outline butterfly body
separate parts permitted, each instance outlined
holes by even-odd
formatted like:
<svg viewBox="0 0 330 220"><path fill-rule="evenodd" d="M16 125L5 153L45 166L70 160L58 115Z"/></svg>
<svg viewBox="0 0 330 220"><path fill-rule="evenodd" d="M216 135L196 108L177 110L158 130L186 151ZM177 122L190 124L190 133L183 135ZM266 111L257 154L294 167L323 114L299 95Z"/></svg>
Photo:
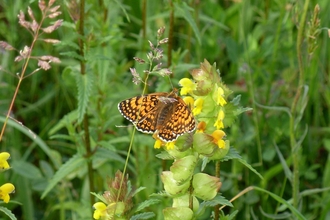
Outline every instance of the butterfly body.
<svg viewBox="0 0 330 220"><path fill-rule="evenodd" d="M134 97L123 101L118 104L118 108L121 114L127 119L132 122L137 129L138 130L145 133L155 133L158 138L165 142L175 141L177 138L185 133L189 133L195 130L196 126L195 120L190 109L181 98L176 95L176 91L175 90L170 93L165 93L161 92L157 93L153 93L143 96Z"/></svg>

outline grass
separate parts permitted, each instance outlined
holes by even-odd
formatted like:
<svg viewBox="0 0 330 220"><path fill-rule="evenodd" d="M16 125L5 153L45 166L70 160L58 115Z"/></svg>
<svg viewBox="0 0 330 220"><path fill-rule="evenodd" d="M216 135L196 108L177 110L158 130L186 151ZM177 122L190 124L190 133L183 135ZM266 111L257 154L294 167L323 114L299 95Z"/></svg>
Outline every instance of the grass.
<svg viewBox="0 0 330 220"><path fill-rule="evenodd" d="M241 95L240 105L254 109L242 114L232 127L224 129L232 146L264 179L260 178L236 160L223 161L220 166L221 194L227 200L234 198L233 207L226 206L221 211L234 219L267 219L281 216L286 219L326 219L330 205L328 190L330 177L329 146L330 93L329 86L329 16L330 4L327 0L313 1L263 1L219 2L208 0L197 3L189 1L152 2L143 1L101 1L97 4L85 0L85 13L78 13L73 1L54 3L61 5L59 18L45 20L45 25L51 25L57 19L63 19L63 25L51 33L39 35L39 39L50 38L62 41L54 45L36 41L31 57L48 54L61 60L61 64L51 63L51 69L34 72L38 67L33 59L28 62L24 78L18 79L22 74L24 62L13 62L25 45L30 45L33 39L27 30L19 26L17 16L21 9L29 21L28 6L30 6L38 22L42 17L37 2L15 1L0 1L0 39L15 47L18 51L1 50L0 57L0 126L6 125L0 144L1 152L6 151L11 154L10 164L12 168L0 176L1 183L10 182L15 185L16 193L11 195L11 203L1 205L10 210L19 219L92 219L92 205L97 198L89 192L101 193L107 189L107 177L113 178L118 170L123 170L133 127L117 127L128 124L118 112L117 105L121 100L141 94L143 86L133 84L129 68L134 68L141 73L146 67L133 61L133 57L145 58L149 48L148 39L155 44L158 27L165 26L165 37L174 36L164 48L163 66L171 69L174 73L170 80L154 75L149 76L148 93L158 91L171 92L171 82L175 88L182 77L190 77L189 70L196 68L206 59L212 64L216 63L223 81L234 93L230 98ZM134 196L134 204L150 200L150 195L163 191L160 175L162 170L168 170L171 163L156 157L162 150L153 149L154 140L149 136L136 131L126 170L132 185L146 188ZM172 205L170 198L162 198L159 204L147 206L144 211L155 213L156 219L162 219L162 210ZM200 219L208 219L214 209L208 209ZM214 174L214 166L207 166L205 173ZM8 122L6 115L13 100L13 105ZM320 9L319 14L315 13L317 3ZM17 96L12 98L17 88Z"/></svg>

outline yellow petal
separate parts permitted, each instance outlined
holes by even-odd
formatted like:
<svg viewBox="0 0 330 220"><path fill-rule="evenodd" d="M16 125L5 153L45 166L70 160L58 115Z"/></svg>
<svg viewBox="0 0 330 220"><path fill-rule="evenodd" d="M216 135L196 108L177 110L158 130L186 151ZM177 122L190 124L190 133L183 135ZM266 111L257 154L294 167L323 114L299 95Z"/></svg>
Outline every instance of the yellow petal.
<svg viewBox="0 0 330 220"><path fill-rule="evenodd" d="M191 92L196 89L196 83L195 83L191 80L188 78L184 78L180 80L179 83L182 87L180 93L181 95L185 95L189 93L193 93Z"/></svg>
<svg viewBox="0 0 330 220"><path fill-rule="evenodd" d="M226 104L227 104L227 103L224 97L224 90L220 87L218 87L217 94L217 103L218 105L223 106Z"/></svg>
<svg viewBox="0 0 330 220"><path fill-rule="evenodd" d="M0 152L0 169L6 169L10 168L10 167L7 161L10 157L10 154L6 152L2 152L1 154Z"/></svg>
<svg viewBox="0 0 330 220"><path fill-rule="evenodd" d="M1 199L6 203L8 203L10 199L10 198L9 194L14 192L15 188L13 184L9 183L5 183L7 184L3 184L0 188L0 199Z"/></svg>
<svg viewBox="0 0 330 220"><path fill-rule="evenodd" d="M211 136L215 139L218 140L220 140L226 135L224 131L220 130L215 130L212 134Z"/></svg>
<svg viewBox="0 0 330 220"><path fill-rule="evenodd" d="M96 203L92 206L96 209L95 210L93 214L93 218L96 219L101 219L99 218L106 215L107 206L102 202L98 202Z"/></svg>
<svg viewBox="0 0 330 220"><path fill-rule="evenodd" d="M193 112L194 115L197 115L201 113L203 107L204 101L202 98L198 98L194 103L194 107Z"/></svg>
<svg viewBox="0 0 330 220"><path fill-rule="evenodd" d="M162 145L162 141L160 139L156 139L154 146L155 149L159 149Z"/></svg>
<svg viewBox="0 0 330 220"><path fill-rule="evenodd" d="M166 143L166 149L169 150L174 149L175 144L174 140L173 142L170 142Z"/></svg>
<svg viewBox="0 0 330 220"><path fill-rule="evenodd" d="M3 160L8 160L10 158L10 154L7 152L4 152L0 153L0 161Z"/></svg>

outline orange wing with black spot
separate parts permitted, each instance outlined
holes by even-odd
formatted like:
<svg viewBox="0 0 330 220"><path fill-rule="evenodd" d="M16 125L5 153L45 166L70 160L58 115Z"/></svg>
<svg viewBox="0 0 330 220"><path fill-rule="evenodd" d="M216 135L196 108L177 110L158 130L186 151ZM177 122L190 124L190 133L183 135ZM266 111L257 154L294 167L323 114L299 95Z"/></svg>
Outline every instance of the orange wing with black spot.
<svg viewBox="0 0 330 220"><path fill-rule="evenodd" d="M185 133L189 133L195 130L196 126L196 123L192 113L189 108L180 97L177 96L174 91L170 93L153 93L143 96L134 97L123 101L118 104L118 109L123 116L134 124L137 130L146 133L156 133L161 140L165 142L171 142L176 140L177 138Z"/></svg>

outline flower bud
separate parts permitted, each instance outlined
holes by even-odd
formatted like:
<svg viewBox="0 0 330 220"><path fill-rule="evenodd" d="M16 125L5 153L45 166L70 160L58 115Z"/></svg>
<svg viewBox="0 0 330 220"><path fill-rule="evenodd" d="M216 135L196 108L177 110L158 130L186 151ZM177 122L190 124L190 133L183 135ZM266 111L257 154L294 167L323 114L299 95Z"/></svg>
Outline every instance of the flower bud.
<svg viewBox="0 0 330 220"><path fill-rule="evenodd" d="M179 149L175 148L173 149L167 149L167 151L172 157L177 159L182 158L184 157L192 154L192 149L189 149L185 151L180 151Z"/></svg>
<svg viewBox="0 0 330 220"><path fill-rule="evenodd" d="M172 207L189 207L189 199L190 195L186 194L184 195L179 197L173 198L173 203ZM193 212L197 212L199 208L199 203L198 199L194 196L192 196L193 204Z"/></svg>
<svg viewBox="0 0 330 220"><path fill-rule="evenodd" d="M194 191L194 195L199 198L203 200L210 200L214 198L217 194L219 189L220 189L222 183L221 183L219 178L203 173L198 173L193 176L193 179L192 184Z"/></svg>
<svg viewBox="0 0 330 220"><path fill-rule="evenodd" d="M194 215L192 210L186 207L168 207L170 208L165 208L163 211L164 216L164 220L192 220Z"/></svg>
<svg viewBox="0 0 330 220"><path fill-rule="evenodd" d="M173 178L179 183L182 183L190 179L193 174L197 162L197 158L195 156L191 155L180 159L176 160L170 168L170 170L173 174Z"/></svg>
<svg viewBox="0 0 330 220"><path fill-rule="evenodd" d="M164 185L164 188L167 193L171 196L175 196L181 194L186 193L190 185L190 181L187 181L183 183L178 183L173 177L173 173L169 171L164 171L163 173L162 171L161 179Z"/></svg>
<svg viewBox="0 0 330 220"><path fill-rule="evenodd" d="M225 145L224 148L216 148L212 155L212 156L209 157L209 159L214 160L219 160L225 157L227 154L230 148L230 145L229 140L225 140L227 141L224 141Z"/></svg>
<svg viewBox="0 0 330 220"><path fill-rule="evenodd" d="M194 134L193 143L193 149L197 152L201 154L206 155L210 154L214 151L214 147L216 146L213 142L213 137L207 134L203 133L196 133Z"/></svg>

